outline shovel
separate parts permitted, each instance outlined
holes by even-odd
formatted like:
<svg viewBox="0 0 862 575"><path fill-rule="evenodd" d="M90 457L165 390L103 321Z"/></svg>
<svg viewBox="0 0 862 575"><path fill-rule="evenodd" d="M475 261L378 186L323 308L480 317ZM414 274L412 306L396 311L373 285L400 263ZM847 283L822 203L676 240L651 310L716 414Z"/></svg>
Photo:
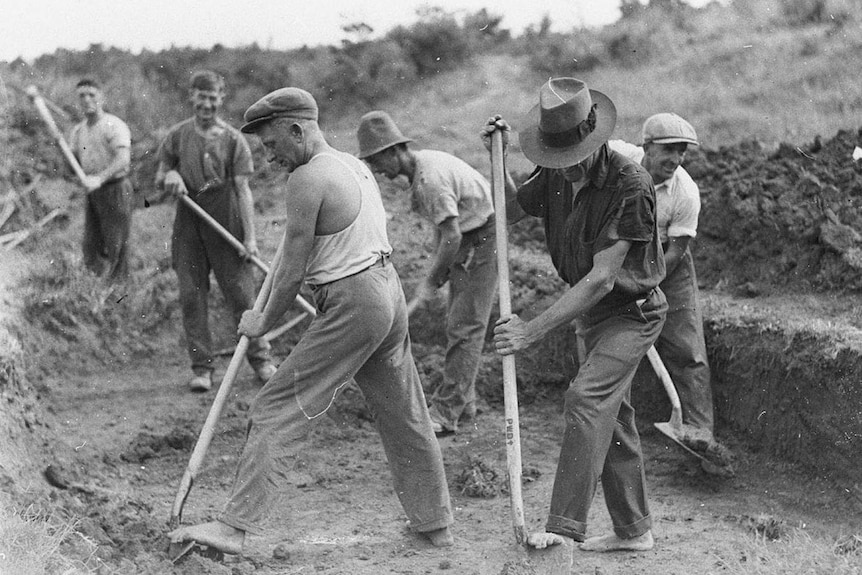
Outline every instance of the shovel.
<svg viewBox="0 0 862 575"><path fill-rule="evenodd" d="M189 494L202 463L215 431L215 426L229 395L231 387L243 362L249 343L249 337L241 336L209 412L178 489L172 509L169 524L171 530L178 528L181 523L183 506ZM265 306L270 294L275 274L271 272L267 274L253 307L254 311L261 311ZM191 551L194 546L184 542L177 543L171 542L168 553L174 561ZM280 261L284 247L284 240L281 241L274 257L275 262Z"/></svg>
<svg viewBox="0 0 862 575"><path fill-rule="evenodd" d="M506 432L507 472L512 523L516 542L519 546L527 546L522 495L522 472L515 356L507 355L502 357ZM492 186L495 214L496 248L497 253L500 315L504 317L511 315L511 302L509 275L504 161L502 135L498 129L491 134L491 156ZM539 550L528 548L528 564L534 572L549 575L569 575L573 564L573 541L561 537L562 543Z"/></svg>
<svg viewBox="0 0 862 575"><path fill-rule="evenodd" d="M32 101L42 119L55 139L69 165L82 185L86 180L86 175L55 121L37 87L32 85L27 87L25 91Z"/></svg>
<svg viewBox="0 0 862 575"><path fill-rule="evenodd" d="M179 195L181 201L207 223L234 248L242 254L246 253L244 245L206 211L186 194ZM316 316L316 309L297 293L296 299L296 303L301 306L307 315ZM249 259L256 266L266 274L270 273L269 266L258 257L251 255Z"/></svg>
<svg viewBox="0 0 862 575"><path fill-rule="evenodd" d="M672 411L669 422L657 422L653 425L663 434L671 439L684 450L700 460L705 471L715 475L724 475L728 473L701 454L690 448L683 440L683 427L681 402L672 380L662 360L654 346L651 346L647 353L647 357L655 372L658 376L671 402Z"/></svg>

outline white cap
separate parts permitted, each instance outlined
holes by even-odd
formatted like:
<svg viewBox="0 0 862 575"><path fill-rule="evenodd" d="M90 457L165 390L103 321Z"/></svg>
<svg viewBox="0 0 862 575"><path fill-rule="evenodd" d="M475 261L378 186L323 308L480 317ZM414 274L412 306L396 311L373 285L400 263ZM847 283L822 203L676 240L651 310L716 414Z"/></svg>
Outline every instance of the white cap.
<svg viewBox="0 0 862 575"><path fill-rule="evenodd" d="M650 143L664 144L677 143L685 143L693 145L699 145L696 133L693 127L685 120L679 116L673 113L659 113L648 118L644 123L642 130L643 144Z"/></svg>

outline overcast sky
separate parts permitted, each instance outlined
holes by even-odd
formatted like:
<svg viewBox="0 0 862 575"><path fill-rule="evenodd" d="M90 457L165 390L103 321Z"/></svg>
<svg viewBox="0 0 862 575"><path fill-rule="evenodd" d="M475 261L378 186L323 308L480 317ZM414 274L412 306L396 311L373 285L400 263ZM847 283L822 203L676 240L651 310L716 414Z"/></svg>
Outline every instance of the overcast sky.
<svg viewBox="0 0 862 575"><path fill-rule="evenodd" d="M591 26L611 23L619 17L618 0L246 0L213 0L200 2L181 0L5 0L0 11L0 60L10 61L19 56L29 60L60 48L79 50L96 43L137 52L145 48L155 52L176 45L208 48L218 43L228 47L244 46L255 42L263 48L288 49L305 45L338 44L346 37L341 26L361 22L370 25L378 36L399 23L407 25L415 21L417 7L438 6L456 15L475 12L485 7L490 13L505 16L501 26L518 34L527 26L539 23L545 14L550 15L554 30L565 31L581 25ZM689 0L693 5L703 5L708 0Z"/></svg>

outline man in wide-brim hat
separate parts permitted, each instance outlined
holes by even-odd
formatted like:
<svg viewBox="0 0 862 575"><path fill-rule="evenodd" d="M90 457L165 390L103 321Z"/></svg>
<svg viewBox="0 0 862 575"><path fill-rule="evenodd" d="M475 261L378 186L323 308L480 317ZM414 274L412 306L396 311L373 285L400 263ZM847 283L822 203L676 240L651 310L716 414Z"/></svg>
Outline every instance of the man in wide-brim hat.
<svg viewBox="0 0 862 575"><path fill-rule="evenodd" d="M581 542L581 548L588 551L645 550L653 547L642 454L629 394L638 364L661 332L668 306L658 286L666 271L657 233L654 187L646 169L608 148L607 141L615 126L616 112L611 99L574 78L554 78L540 88L539 101L518 128L522 152L539 166L517 190L510 175L506 174L507 207L510 223L527 214L543 218L548 249L558 274L572 287L548 309L527 323L515 315L500 318L495 327L495 349L502 355L513 354L543 339L556 328L576 321L585 346L584 359L565 396L566 425L545 532L530 534L528 543L539 548L563 542L565 536ZM612 533L586 539L588 511L600 477L614 529ZM505 144L510 127L499 115L490 119L482 133L488 147L491 133L501 130Z"/></svg>
<svg viewBox="0 0 862 575"><path fill-rule="evenodd" d="M375 110L362 115L357 132L360 157L376 172L393 179L403 176L407 179L414 206L435 228L436 243L428 270L408 307L408 313L429 299L447 283L449 287L446 310L445 329L447 342L442 380L429 400L429 411L435 431L439 436L458 432L459 423L474 422L477 414L475 383L496 289L497 275L493 201L489 181L474 168L456 156L439 150L413 150L406 145L413 140L405 137L387 111Z"/></svg>

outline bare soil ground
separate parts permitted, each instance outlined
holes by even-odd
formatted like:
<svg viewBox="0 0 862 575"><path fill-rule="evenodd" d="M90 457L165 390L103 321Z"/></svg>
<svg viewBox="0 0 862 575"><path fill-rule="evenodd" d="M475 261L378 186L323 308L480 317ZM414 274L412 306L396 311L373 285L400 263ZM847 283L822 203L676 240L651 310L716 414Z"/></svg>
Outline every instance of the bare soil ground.
<svg viewBox="0 0 862 575"><path fill-rule="evenodd" d="M52 392L46 397L62 447L61 473L73 487L54 491L54 498L85 516L79 532L100 544L96 555L123 573L343 574L417 573L501 574L522 563L526 555L514 542L505 487L505 454L502 411L492 407L480 415L475 426L453 437L441 439L456 520L454 548L442 550L409 533L389 480L385 458L360 394L349 388L339 399L333 417L320 420L298 444L281 500L273 507L266 535L248 539L244 555L219 563L194 555L174 566L167 561L165 532L174 496L213 394L192 394L181 384L186 375L185 357L178 355L73 377L63 373L47 383ZM643 439L657 547L650 552L598 555L575 551L575 573L628 574L749 572L739 567L749 553L751 562L799 543L801 534L829 545L857 532L862 510L858 501L829 482L814 480L800 470L747 450L727 438L740 456L737 477L725 480L704 474L697 463L658 433L645 430ZM213 518L225 500L243 439L245 413L258 385L247 367L236 383L204 467L184 508L184 524ZM547 509L560 436L561 416L558 402L540 401L524 407L521 422L525 474L524 495L528 529L540 529ZM590 533L601 533L611 527L599 492L591 516Z"/></svg>
<svg viewBox="0 0 862 575"><path fill-rule="evenodd" d="M24 360L17 368L39 393L37 410L29 396L0 386L3 401L26 400L1 413L15 413L13 432L43 439L39 473L28 483L10 484L8 470L24 460L0 462L1 491L14 491L18 503L47 506L77 522L75 533L63 540L62 551L99 573L351 574L434 573L512 575L530 572L523 549L515 545L506 491L504 434L498 357L487 351L477 387L488 404L474 426L441 441L455 516L455 547L441 550L410 534L390 483L385 458L360 393L348 388L340 397L330 418L320 418L295 445L295 456L264 536L249 538L243 555L217 562L194 554L176 565L168 561L166 531L174 496L214 394L192 394L183 386L188 373L165 244L171 219L166 205L136 214L137 238L141 245L158 246L136 263L136 283L122 294L103 289L74 270L79 218L51 238L57 251L31 251L0 266L1 300L24 342ZM594 555L576 551L574 573L602 574L779 573L862 573L862 501L853 486L771 456L758 438L740 433L729 402L720 413L718 434L738 455L736 478L714 478L651 426L656 409L642 409L640 422L657 547L650 552ZM763 292L790 294L789 301L811 305L781 308L784 318L814 326L815 321L857 329L858 317L858 293L839 300L815 290L835 285L842 276L858 287L858 219L857 186L848 201L835 200L839 186L820 173L771 203L762 185L709 181L710 173L740 174L745 147L695 159L710 187L703 190L708 219L731 209L725 226L706 227L699 249L699 269L715 295L711 339L739 325L756 333L735 335L739 353L719 354L717 382L731 375L752 382L765 360L755 352L762 332L777 349L785 335L772 329L768 314L751 318L767 302L754 297ZM517 358L522 395L521 430L528 529L540 529L547 512L561 431L561 391L572 371L570 352L561 336L557 345ZM225 501L243 441L245 416L257 386L247 365L238 377L201 473L184 508L184 524L212 519ZM535 229L513 229L513 307L523 314L537 313L558 292L559 281L530 247L542 243ZM397 265L409 294L425 264L427 229L406 215L409 201L385 189ZM440 307L420 312L414 331L415 355L427 386L433 386L441 361ZM273 189L264 189L261 231L265 253L274 253L280 204ZM600 491L589 519L591 535L611 529ZM747 245L749 256L773 264L771 274L735 260ZM760 171L738 177L754 183L772 159L791 167L799 164L760 154ZM283 358L302 327L277 341L276 351ZM818 196L825 203L786 201L791 191ZM787 376L770 380L769 396L781 398ZM859 166L834 172L851 182L859 181ZM812 233L794 236L793 222L807 219ZM837 138L843 156L857 135ZM224 325L214 294L214 325ZM833 143L801 150L812 157ZM848 436L849 453L856 453L859 438ZM122 309L145 310L136 321ZM749 234L765 230L773 236L747 239ZM798 182L785 174L767 182ZM223 328L218 336L224 346L231 342ZM47 266L48 272L29 273L35 265ZM746 221L770 223L736 229ZM789 265L811 251L804 265ZM216 375L222 375L228 359L224 356ZM793 341L805 351L813 342ZM851 459L845 469L859 475ZM810 175L825 161L805 168ZM799 205L814 211L799 215Z"/></svg>

